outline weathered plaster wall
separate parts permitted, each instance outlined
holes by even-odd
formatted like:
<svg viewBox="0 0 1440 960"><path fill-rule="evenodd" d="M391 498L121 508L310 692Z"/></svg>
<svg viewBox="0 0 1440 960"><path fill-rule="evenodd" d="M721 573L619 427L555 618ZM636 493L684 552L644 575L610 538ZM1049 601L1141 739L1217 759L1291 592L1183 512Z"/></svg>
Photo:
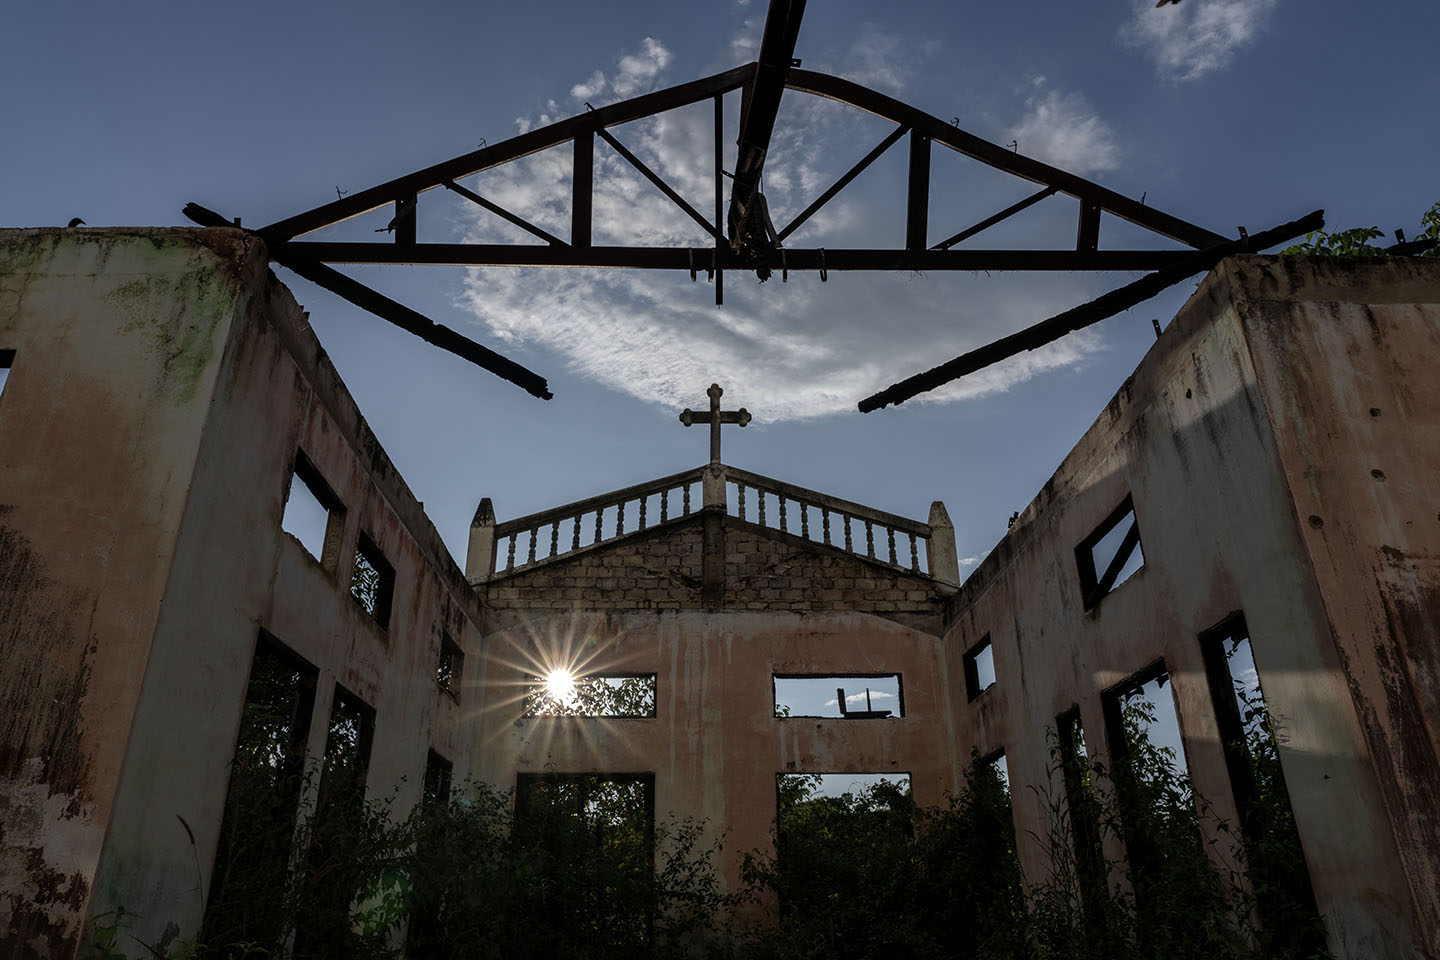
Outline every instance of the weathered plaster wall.
<svg viewBox="0 0 1440 960"><path fill-rule="evenodd" d="M7 956L63 955L80 932L138 698L218 363L239 295L237 271L249 253L236 236L182 231L0 231L0 345L17 353L0 407L0 729L0 952Z"/></svg>
<svg viewBox="0 0 1440 960"><path fill-rule="evenodd" d="M723 866L726 881L737 883L739 853L753 849L770 850L776 810L776 775L787 772L909 772L918 803L938 803L957 786L949 739L950 711L937 638L868 613L666 611L649 613L561 614L540 617L487 635L484 681L490 692L477 751L480 776L503 787L513 787L517 772L655 773L657 823L670 816L706 818L712 832L728 828ZM656 672L656 718L523 718L523 695L531 676L578 663L587 672ZM861 720L774 717L774 673L857 673L901 673L905 707L903 718Z"/></svg>
<svg viewBox="0 0 1440 960"><path fill-rule="evenodd" d="M322 754L334 686L338 682L376 709L369 778L372 797L396 796L399 810L417 798L429 747L453 761L457 778L470 774L470 731L459 721L480 700L474 682L481 604L358 412L287 290L269 274L264 249L237 231L49 231L35 256L35 231L4 238L3 255L30 265L3 270L0 346L18 350L0 418L0 503L14 504L0 520L7 542L29 541L0 559L0 633L6 678L23 678L53 702L35 707L37 726L7 704L5 814L0 889L16 956L67 956L84 918L121 905L139 918L132 932L151 943L195 935L210 877L231 757L256 637L263 628L320 671L309 746L312 757ZM302 448L347 508L338 566L327 570L280 526L295 450ZM352 558L362 529L380 548L397 573L389 629L381 630L348 594ZM468 652L458 704L434 682L442 630Z"/></svg>
<svg viewBox="0 0 1440 960"><path fill-rule="evenodd" d="M1206 280L1100 417L953 602L955 622L945 644L954 701L964 703L959 656L987 632L993 641L998 684L957 712L958 747L1007 750L1019 836L1046 836L1046 815L1039 797L1053 789L1049 732L1059 714L1078 704L1092 757L1106 752L1101 694L1162 658L1170 673L1188 763L1196 789L1233 823L1236 817L1197 638L1233 611L1244 611L1266 700L1287 726L1281 757L1316 894L1338 956L1434 956L1428 920L1421 920L1389 822L1369 742L1351 697L1356 665L1337 651L1332 606L1344 594L1310 565L1314 526L1308 514L1336 515L1335 504L1312 511L1291 500L1316 462L1356 483L1379 463L1364 445L1347 440L1333 419L1354 420L1353 412L1330 409L1349 385L1330 383L1288 406L1277 402L1302 368L1353 369L1358 380L1403 391L1413 374L1375 354L1363 311L1290 303L1259 305L1251 293L1277 270L1313 276L1315 264L1246 257L1226 263ZM1089 611L1084 611L1073 550L1129 493L1133 497L1146 566ZM1355 524L1377 539L1367 589L1379 595L1379 545L1435 515L1432 482L1429 505L1417 490L1414 514L1400 519L1373 494L1347 502ZM1397 352L1430 356L1440 312L1413 307L1389 328ZM1418 430L1405 432L1410 446L1429 445L1408 482L1420 487L1420 467L1440 451L1427 429L1440 406L1430 396ZM1369 662L1376 660L1373 632L1386 621L1377 595L1368 619L1357 609L1355 632L1366 636ZM1327 436L1319 461L1295 456L1292 437ZM1030 876L1044 876L1043 854L1036 842L1022 842L1021 855ZM1275 340L1304 343L1305 357L1286 356ZM1381 299L1390 277L1366 279ZM1410 860L1431 858L1437 847L1426 850L1403 855ZM1389 397L1364 406L1395 405Z"/></svg>
<svg viewBox="0 0 1440 960"><path fill-rule="evenodd" d="M1420 941L1440 956L1440 670L1440 380L1434 369L1440 351L1440 262L1404 258L1342 261L1315 258L1299 261L1254 258L1234 269L1234 283L1263 398L1274 420L1282 467L1294 500L1294 512L1375 766L1417 918Z"/></svg>

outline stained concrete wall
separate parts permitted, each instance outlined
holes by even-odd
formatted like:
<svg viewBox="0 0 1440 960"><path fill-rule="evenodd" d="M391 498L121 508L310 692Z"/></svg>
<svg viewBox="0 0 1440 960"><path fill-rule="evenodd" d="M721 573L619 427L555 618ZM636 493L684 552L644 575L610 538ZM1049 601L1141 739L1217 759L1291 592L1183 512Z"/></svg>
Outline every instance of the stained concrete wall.
<svg viewBox="0 0 1440 960"><path fill-rule="evenodd" d="M958 788L949 739L951 705L944 685L939 638L867 613L657 611L652 613L546 614L487 635L484 683L490 691L479 742L478 771L485 780L512 788L517 773L654 773L656 822L671 816L704 818L715 838L726 828L723 876L735 890L740 854L751 849L773 852L777 774L792 772L910 773L916 801L933 805ZM532 680L555 667L573 667L588 673L626 672L658 675L655 718L523 718L524 695ZM900 673L906 715L888 719L776 718L772 680L775 673Z"/></svg>
<svg viewBox="0 0 1440 960"><path fill-rule="evenodd" d="M988 632L993 642L998 683L957 715L957 746L1007 750L1019 836L1047 836L1043 798L1058 789L1049 736L1058 715L1078 704L1092 757L1106 752L1102 693L1162 659L1171 676L1188 766L1196 788L1233 824L1237 819L1197 637L1236 610L1245 614L1265 699L1286 728L1280 754L1307 863L1337 957L1434 957L1437 943L1435 760L1436 567L1440 514L1435 478L1440 455L1440 384L1422 369L1440 334L1440 263L1391 262L1360 264L1250 257L1227 261L1206 280L1059 469L953 601L953 624L945 646L952 699L961 702L960 654ZM1133 499L1146 565L1089 611L1084 609L1074 550L1129 494ZM1033 838L1020 849L1029 876L1044 877L1044 853Z"/></svg>
<svg viewBox="0 0 1440 960"><path fill-rule="evenodd" d="M151 943L196 932L216 846L231 757L256 638L263 628L320 671L309 749L320 756L336 682L376 708L376 731L368 776L371 796L396 795L401 810L417 797L428 748L453 760L458 778L470 774L469 738L459 718L479 702L474 683L481 607L426 517L370 433L287 290L268 273L264 248L237 231L0 231L0 346L17 351L0 418L0 676L7 684L0 794L0 911L7 955L63 957L72 952L85 918L121 905L140 918L133 932ZM279 526L296 449L303 450L347 508L338 565L327 570ZM395 599L388 629L381 630L348 594L351 560L362 529L396 569ZM449 632L468 654L458 704L434 680L442 632Z"/></svg>

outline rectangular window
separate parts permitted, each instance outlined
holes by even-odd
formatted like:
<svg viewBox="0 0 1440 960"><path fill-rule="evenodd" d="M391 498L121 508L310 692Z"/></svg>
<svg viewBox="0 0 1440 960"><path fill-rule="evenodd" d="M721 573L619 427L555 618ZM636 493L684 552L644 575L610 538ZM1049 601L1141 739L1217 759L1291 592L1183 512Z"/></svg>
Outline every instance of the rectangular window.
<svg viewBox="0 0 1440 960"><path fill-rule="evenodd" d="M203 925L203 935L208 943L253 943L279 949L284 932L284 899L293 846L298 803L303 777L304 756L314 702L317 670L264 632L258 637L241 715Z"/></svg>
<svg viewBox="0 0 1440 960"><path fill-rule="evenodd" d="M968 700L973 701L985 691L995 684L996 680L992 647L989 634L986 634L976 645L966 652L963 659Z"/></svg>
<svg viewBox="0 0 1440 960"><path fill-rule="evenodd" d="M440 654L436 670L436 678L438 686L458 702L463 675L464 652L448 633L442 633Z"/></svg>
<svg viewBox="0 0 1440 960"><path fill-rule="evenodd" d="M340 501L308 458L302 451L297 453L287 493L281 528L296 538L325 569L333 572L338 564L340 544L344 526L344 508Z"/></svg>
<svg viewBox="0 0 1440 960"><path fill-rule="evenodd" d="M334 695L316 803L309 826L306 885L313 891L296 917L295 956L324 955L324 945L345 943L350 929L350 907L363 892L358 885L362 875L349 868L355 839L366 831L365 785L375 724L374 709L337 684Z"/></svg>
<svg viewBox="0 0 1440 960"><path fill-rule="evenodd" d="M380 627L388 629L395 579L394 571L379 549L367 535L361 533L358 540L350 589L352 595Z"/></svg>
<svg viewBox="0 0 1440 960"><path fill-rule="evenodd" d="M1141 944L1165 944L1173 918L1187 909L1185 901L1220 896L1219 883L1206 850L1186 766L1174 695L1162 660L1104 694L1103 701L1112 760L1110 773L1136 906L1137 938Z"/></svg>
<svg viewBox="0 0 1440 960"><path fill-rule="evenodd" d="M3 396L8 379L10 370L13 365L15 354L14 349L0 349L0 396Z"/></svg>
<svg viewBox="0 0 1440 960"><path fill-rule="evenodd" d="M451 762L431 749L428 753L424 775L422 802L426 809L442 808L449 804L453 766Z"/></svg>
<svg viewBox="0 0 1440 960"><path fill-rule="evenodd" d="M652 718L656 716L657 678L655 673L638 674L576 675L558 668L546 677L532 676L526 698L524 717L573 717Z"/></svg>
<svg viewBox="0 0 1440 960"><path fill-rule="evenodd" d="M858 916L874 917L877 890L888 891L901 871L913 869L915 816L909 773L900 771L888 773L823 774L819 773L777 774L776 855L770 883L779 899L780 913L828 918L830 944L853 944L860 932L842 930Z"/></svg>
<svg viewBox="0 0 1440 960"><path fill-rule="evenodd" d="M1091 766L1079 709L1077 705L1057 718L1057 736L1062 775L1082 903L1092 924L1100 924L1103 919L1100 915L1107 892L1107 874L1101 837L1101 828L1104 818L1094 787L1095 770Z"/></svg>
<svg viewBox="0 0 1440 960"><path fill-rule="evenodd" d="M778 718L822 718L869 719L895 718L904 716L903 688L900 673L854 673L850 674L774 674L772 678L774 698L774 715Z"/></svg>
<svg viewBox="0 0 1440 960"><path fill-rule="evenodd" d="M1246 858L1262 926L1261 937L1265 955L1286 956L1325 955L1326 941L1278 753L1280 738L1278 722L1268 709L1253 658L1251 640L1243 615L1237 613L1200 637L1210 692L1245 844Z"/></svg>
<svg viewBox="0 0 1440 960"><path fill-rule="evenodd" d="M649 941L654 917L648 912L654 878L654 774L591 773L587 774L518 774L516 788L515 838L520 847L544 853L534 861L549 881L541 885L546 902L534 904L538 916L553 917L562 928L594 930L594 942L587 945L595 956L624 956ZM583 882L582 877L603 878L601 882Z"/></svg>
<svg viewBox="0 0 1440 960"><path fill-rule="evenodd" d="M1129 578L1144 565L1137 520L1134 511L1131 497L1127 495L1118 508L1075 549L1077 567L1084 607L1087 611L1096 606L1104 596Z"/></svg>

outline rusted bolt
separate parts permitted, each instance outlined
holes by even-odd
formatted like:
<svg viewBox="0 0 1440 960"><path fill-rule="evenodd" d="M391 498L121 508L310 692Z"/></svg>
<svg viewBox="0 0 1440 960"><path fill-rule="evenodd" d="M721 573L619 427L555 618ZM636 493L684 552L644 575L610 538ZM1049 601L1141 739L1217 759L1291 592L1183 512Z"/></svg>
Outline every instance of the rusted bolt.
<svg viewBox="0 0 1440 960"><path fill-rule="evenodd" d="M1377 418L1380 416L1381 412L1380 408L1376 407L1369 408L1369 413L1372 418Z"/></svg>
<svg viewBox="0 0 1440 960"><path fill-rule="evenodd" d="M1386 477L1383 471L1379 469L1372 469L1371 474L1373 478L1379 481L1385 481Z"/></svg>
<svg viewBox="0 0 1440 960"><path fill-rule="evenodd" d="M1315 529L1319 529L1323 527L1323 519L1317 515L1310 515L1308 519L1309 524Z"/></svg>

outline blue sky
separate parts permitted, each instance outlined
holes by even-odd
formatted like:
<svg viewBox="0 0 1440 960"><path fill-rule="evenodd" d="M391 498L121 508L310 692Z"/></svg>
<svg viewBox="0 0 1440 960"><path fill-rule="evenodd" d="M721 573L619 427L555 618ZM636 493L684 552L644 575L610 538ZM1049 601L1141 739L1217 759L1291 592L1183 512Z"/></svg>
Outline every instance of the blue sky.
<svg viewBox="0 0 1440 960"><path fill-rule="evenodd" d="M389 267L346 272L546 374L557 399L543 403L282 271L372 426L462 563L467 523L480 496L491 496L502 520L695 465L706 459L706 436L675 421L680 406L701 406L714 379L757 420L724 440L728 463L923 520L933 498L947 502L962 558L982 557L1031 498L1153 342L1152 317L1168 323L1191 284L1076 336L906 405L861 416L854 402L891 382L1133 279L1133 275L841 275L793 275L788 285L727 275L725 308L687 275ZM365 187L599 104L716 72L752 58L766 6L752 3L475 4L449 3L21 3L8 8L0 48L4 127L0 224L180 225L187 200L259 226ZM1435 4L1280 0L1189 0L1157 10L1146 0L991 4L810 2L796 51L806 67L851 77L960 125L1232 237L1240 224L1255 232L1323 206L1332 225L1415 229L1420 212L1439 199L1440 63L1432 54L1440 17ZM764 185L778 223L797 210L888 131L875 119L794 94L787 97ZM903 149L894 149L791 242L836 247L900 242ZM596 236L685 243L685 219L609 157L600 164ZM616 132L706 210L708 115L679 113ZM1034 189L936 151L932 242ZM541 154L515 169L482 175L482 190L543 225L565 221L557 186L568 159ZM430 192L421 198L421 239L509 236L491 219ZM995 242L1033 247L1074 235L1074 208L1057 197L1007 227ZM1136 237L1106 220L1101 245L1131 245ZM336 230L335 237L373 238L364 218Z"/></svg>

